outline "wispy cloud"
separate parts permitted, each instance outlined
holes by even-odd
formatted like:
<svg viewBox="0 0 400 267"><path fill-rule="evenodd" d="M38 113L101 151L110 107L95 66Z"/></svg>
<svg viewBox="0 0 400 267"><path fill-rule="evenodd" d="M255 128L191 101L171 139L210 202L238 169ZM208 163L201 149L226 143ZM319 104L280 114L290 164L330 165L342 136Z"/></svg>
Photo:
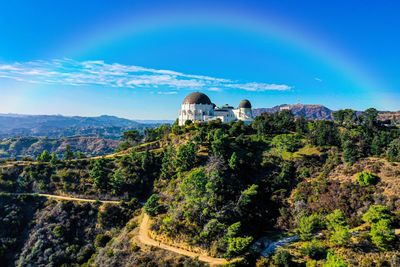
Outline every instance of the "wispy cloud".
<svg viewBox="0 0 400 267"><path fill-rule="evenodd" d="M321 78L316 77L313 79L319 82L322 82L323 80Z"/></svg>
<svg viewBox="0 0 400 267"><path fill-rule="evenodd" d="M0 64L0 78L7 78L30 83L53 84L71 85L75 86L86 85L95 85L109 87L142 88L155 88L159 89L159 94L176 94L177 90L186 89L217 91L221 91L227 89L233 89L258 92L261 91L281 91L290 90L292 87L286 84L262 83L255 82L243 83L237 81L206 76L186 74L170 70L162 70L130 65L124 65L116 63L110 64L100 61L77 61L69 59L56 59L47 61L42 60L9 64Z"/></svg>

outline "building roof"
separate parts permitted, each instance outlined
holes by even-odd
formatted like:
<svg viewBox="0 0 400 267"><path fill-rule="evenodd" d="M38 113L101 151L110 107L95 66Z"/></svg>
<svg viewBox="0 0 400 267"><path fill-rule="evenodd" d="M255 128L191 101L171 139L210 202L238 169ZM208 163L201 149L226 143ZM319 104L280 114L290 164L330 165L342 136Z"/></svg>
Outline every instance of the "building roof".
<svg viewBox="0 0 400 267"><path fill-rule="evenodd" d="M250 101L246 99L245 99L241 101L239 105L239 108L252 108Z"/></svg>
<svg viewBox="0 0 400 267"><path fill-rule="evenodd" d="M186 96L183 102L183 104L207 104L211 105L212 104L210 98L206 95L204 93L198 92L194 92Z"/></svg>

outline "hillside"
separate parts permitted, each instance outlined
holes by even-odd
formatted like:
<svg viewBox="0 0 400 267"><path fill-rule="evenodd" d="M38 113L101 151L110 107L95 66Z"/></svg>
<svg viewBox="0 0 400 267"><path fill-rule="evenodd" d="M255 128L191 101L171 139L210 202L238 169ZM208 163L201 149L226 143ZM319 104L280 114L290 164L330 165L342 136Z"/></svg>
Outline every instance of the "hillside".
<svg viewBox="0 0 400 267"><path fill-rule="evenodd" d="M278 112L282 110L289 110L296 116L300 117L304 117L308 119L329 120L333 120L333 114L332 116L333 111L326 107L321 105L294 104L290 105L286 104L281 105L272 107L273 108L261 108L253 109L254 116L258 116L265 112L270 113L274 113Z"/></svg>
<svg viewBox="0 0 400 267"><path fill-rule="evenodd" d="M72 152L78 151L83 153L87 156L93 156L104 155L112 152L117 148L119 141L115 140L93 137L79 136L81 137L73 137L52 139L39 137L19 137L0 140L0 158L14 158L20 159L24 157L28 157L35 158L45 150L49 151L51 153L56 153L60 158L68 145L71 148Z"/></svg>
<svg viewBox="0 0 400 267"><path fill-rule="evenodd" d="M400 259L400 197L399 169L400 161L400 128L381 124L372 114L363 114L363 120L354 120L354 114L346 113L342 121L296 120L292 114L286 111L258 116L250 126L239 121L225 125L217 121L201 124L163 126L152 130L142 142L118 153L102 157L68 160L44 157L39 161L6 161L0 163L0 192L2 224L13 230L0 232L0 258L9 266L33 264L100 266L201 266L209 262L229 262L230 266L396 266ZM99 200L114 200L105 204Z"/></svg>
<svg viewBox="0 0 400 267"><path fill-rule="evenodd" d="M134 121L113 116L109 116L105 115L97 117L84 117L76 116L70 117L58 115L30 115L8 114L0 114L0 138L3 138L19 136L40 136L54 138L76 136L92 136L113 139L119 139L123 132L130 129L142 129L149 127L153 127L159 123L141 123Z"/></svg>

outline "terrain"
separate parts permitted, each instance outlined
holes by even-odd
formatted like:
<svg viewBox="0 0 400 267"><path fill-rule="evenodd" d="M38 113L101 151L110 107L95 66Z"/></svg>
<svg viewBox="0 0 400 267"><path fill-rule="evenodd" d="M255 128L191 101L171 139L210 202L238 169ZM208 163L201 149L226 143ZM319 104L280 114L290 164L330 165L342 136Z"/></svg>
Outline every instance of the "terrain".
<svg viewBox="0 0 400 267"><path fill-rule="evenodd" d="M400 261L400 196L400 130L397 126L385 124L378 120L378 112L372 108L361 113L348 110L339 111L332 120L308 120L296 117L288 110L262 114L250 126L237 121L226 125L216 121L205 123L189 123L185 126L165 125L145 131L141 137L137 131L128 131L123 136L126 144L115 153L91 157L61 157L43 152L33 161L8 159L0 163L0 260L8 266L44 265L63 266L193 266L216 265L239 266L397 266Z"/></svg>

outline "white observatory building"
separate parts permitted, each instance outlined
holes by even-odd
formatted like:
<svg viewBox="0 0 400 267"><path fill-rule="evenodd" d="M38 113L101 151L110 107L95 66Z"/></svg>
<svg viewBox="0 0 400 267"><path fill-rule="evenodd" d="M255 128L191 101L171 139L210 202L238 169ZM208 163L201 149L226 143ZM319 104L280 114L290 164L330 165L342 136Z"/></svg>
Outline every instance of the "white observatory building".
<svg viewBox="0 0 400 267"><path fill-rule="evenodd" d="M193 92L185 97L181 106L179 113L179 125L184 125L186 121L199 122L205 122L213 120L220 119L224 123L228 123L232 121L239 120L249 123L253 120L252 109L250 101L246 99L241 101L236 109L231 106L226 104L218 108L214 103L212 103L209 97L203 93L199 92Z"/></svg>

